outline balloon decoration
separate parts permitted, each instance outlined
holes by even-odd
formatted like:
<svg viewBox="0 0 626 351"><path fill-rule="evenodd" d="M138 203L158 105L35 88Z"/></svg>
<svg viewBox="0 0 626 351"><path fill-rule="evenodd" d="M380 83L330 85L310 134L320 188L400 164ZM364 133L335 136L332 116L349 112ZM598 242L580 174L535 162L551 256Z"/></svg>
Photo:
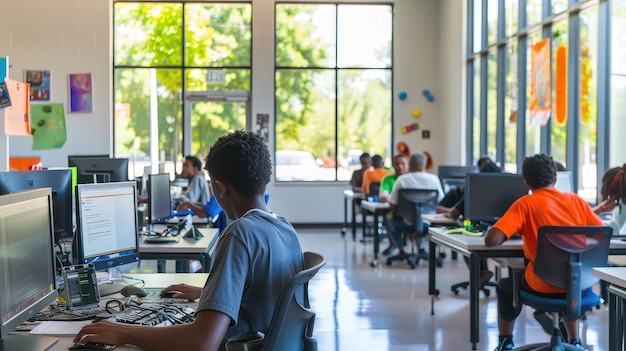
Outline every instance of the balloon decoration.
<svg viewBox="0 0 626 351"><path fill-rule="evenodd" d="M407 156L408 157L410 157L410 151L406 143L404 142L398 142L396 147L398 151L399 152Z"/></svg>
<svg viewBox="0 0 626 351"><path fill-rule="evenodd" d="M431 156L427 151L423 151L424 156L425 154L426 160L426 164L425 168L426 170L430 170L433 166L433 161Z"/></svg>

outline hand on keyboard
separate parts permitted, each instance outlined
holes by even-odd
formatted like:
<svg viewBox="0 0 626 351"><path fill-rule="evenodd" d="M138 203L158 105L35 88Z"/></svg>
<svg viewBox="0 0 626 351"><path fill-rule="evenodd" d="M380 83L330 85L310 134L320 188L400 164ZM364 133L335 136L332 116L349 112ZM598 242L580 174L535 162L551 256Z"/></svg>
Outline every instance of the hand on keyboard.
<svg viewBox="0 0 626 351"><path fill-rule="evenodd" d="M76 343L71 346L68 348L69 350L82 351L107 351L115 349L115 345L106 344L93 342L87 342L85 343Z"/></svg>

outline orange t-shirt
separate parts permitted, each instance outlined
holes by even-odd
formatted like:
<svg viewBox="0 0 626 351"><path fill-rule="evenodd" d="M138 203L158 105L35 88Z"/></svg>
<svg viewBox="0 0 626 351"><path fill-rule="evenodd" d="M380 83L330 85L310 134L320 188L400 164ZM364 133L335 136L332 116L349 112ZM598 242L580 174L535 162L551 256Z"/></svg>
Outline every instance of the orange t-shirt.
<svg viewBox="0 0 626 351"><path fill-rule="evenodd" d="M531 195L526 195L515 201L502 217L493 226L503 232L508 239L517 232L522 238L524 255L529 261L525 271L525 278L529 286L536 291L548 293L563 292L564 290L555 287L545 282L535 274L534 269L538 238L538 229L543 226L550 225L558 226L591 225L603 226L603 222L593 211L590 206L576 194L567 192L561 192L553 187L536 189Z"/></svg>
<svg viewBox="0 0 626 351"><path fill-rule="evenodd" d="M393 170L387 170L383 168L375 168L365 171L363 177L362 190L367 194L369 194L369 185L372 183L380 183L385 175L393 173Z"/></svg>

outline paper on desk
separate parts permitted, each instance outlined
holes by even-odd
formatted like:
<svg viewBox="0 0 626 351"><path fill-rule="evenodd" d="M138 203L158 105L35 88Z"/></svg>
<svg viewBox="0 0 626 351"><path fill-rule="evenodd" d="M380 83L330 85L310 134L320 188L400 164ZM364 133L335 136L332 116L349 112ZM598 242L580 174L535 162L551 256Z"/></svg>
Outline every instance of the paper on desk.
<svg viewBox="0 0 626 351"><path fill-rule="evenodd" d="M31 334L54 335L76 335L81 329L84 326L92 323L91 319L84 321L45 321L39 324L29 332Z"/></svg>

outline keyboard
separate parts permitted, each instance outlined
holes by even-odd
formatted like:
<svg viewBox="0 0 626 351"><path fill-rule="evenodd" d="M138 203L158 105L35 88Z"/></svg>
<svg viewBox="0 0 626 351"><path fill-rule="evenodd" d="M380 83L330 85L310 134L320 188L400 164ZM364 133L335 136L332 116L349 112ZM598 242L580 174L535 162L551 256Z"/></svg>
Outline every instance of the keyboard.
<svg viewBox="0 0 626 351"><path fill-rule="evenodd" d="M116 322L122 323L152 326L164 326L188 323L192 322L195 318L195 311L184 304L144 304L138 305L132 304L127 306L125 310L112 315L109 319Z"/></svg>
<svg viewBox="0 0 626 351"><path fill-rule="evenodd" d="M161 296L161 289L150 289L148 288L143 290L145 290L147 294L145 297L140 297L139 300L143 303L174 303L172 304L187 303L191 300L180 298L167 298Z"/></svg>

